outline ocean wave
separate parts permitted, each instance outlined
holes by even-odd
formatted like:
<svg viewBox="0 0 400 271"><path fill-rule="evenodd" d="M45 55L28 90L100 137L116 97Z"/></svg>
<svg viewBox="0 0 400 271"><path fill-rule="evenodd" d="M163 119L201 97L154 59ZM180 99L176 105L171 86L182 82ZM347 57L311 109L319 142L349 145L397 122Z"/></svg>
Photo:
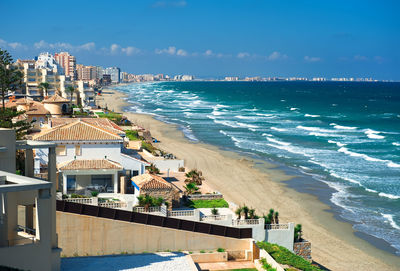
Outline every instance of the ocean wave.
<svg viewBox="0 0 400 271"><path fill-rule="evenodd" d="M291 153L298 154L302 155L306 157L311 157L311 155L306 153L303 149L289 145L285 145L265 144L271 147L283 150L285 150Z"/></svg>
<svg viewBox="0 0 400 271"><path fill-rule="evenodd" d="M358 128L358 127L345 126L339 125L335 123L331 123L329 124L335 128L335 129L342 130L354 130Z"/></svg>
<svg viewBox="0 0 400 271"><path fill-rule="evenodd" d="M400 226L394 221L394 216L391 214L387 214L381 213L382 217L384 217L389 223L392 227L398 230L400 230Z"/></svg>
<svg viewBox="0 0 400 271"><path fill-rule="evenodd" d="M333 130L325 129L317 127L310 127L299 125L295 128L304 130L314 132L331 133L336 131Z"/></svg>
<svg viewBox="0 0 400 271"><path fill-rule="evenodd" d="M232 121L222 120L213 119L214 123L224 125L224 126L228 126L234 128L238 128L241 126L236 125L236 123Z"/></svg>
<svg viewBox="0 0 400 271"><path fill-rule="evenodd" d="M224 108L228 108L231 106L220 104L215 105L213 108L215 109Z"/></svg>
<svg viewBox="0 0 400 271"><path fill-rule="evenodd" d="M236 122L237 125L244 128L254 128L252 129L260 128L258 126L244 123L238 122Z"/></svg>
<svg viewBox="0 0 400 271"><path fill-rule="evenodd" d="M381 191L378 195L382 197L388 198L391 199L400 199L400 196L390 194L382 192Z"/></svg>
<svg viewBox="0 0 400 271"><path fill-rule="evenodd" d="M271 142L274 143L285 146L287 146L291 145L291 143L280 141L270 137L267 137L266 139Z"/></svg>
<svg viewBox="0 0 400 271"><path fill-rule="evenodd" d="M158 108L153 111L164 111L162 110L164 109Z"/></svg>
<svg viewBox="0 0 400 271"><path fill-rule="evenodd" d="M396 146L400 146L400 143L396 142L393 142L392 145Z"/></svg>
<svg viewBox="0 0 400 271"><path fill-rule="evenodd" d="M253 116L248 116L236 115L235 118L249 120L257 120L257 117Z"/></svg>
<svg viewBox="0 0 400 271"><path fill-rule="evenodd" d="M271 117L275 117L274 116L273 114L261 113L256 113L257 116Z"/></svg>
<svg viewBox="0 0 400 271"><path fill-rule="evenodd" d="M334 178L342 179L349 182L362 186L360 182L353 179L347 177L341 176L333 171L329 171L331 176L336 177Z"/></svg>
<svg viewBox="0 0 400 271"><path fill-rule="evenodd" d="M364 131L364 132L367 136L368 138L375 139L384 139L385 137L379 134L381 133L382 133L382 132L371 130L373 129L367 129L365 130Z"/></svg>
<svg viewBox="0 0 400 271"><path fill-rule="evenodd" d="M387 163L385 164L389 167L399 168L400 166L400 164L394 163L393 161L380 159L371 157L365 154L361 154L356 152L350 151L346 148L345 147L341 147L338 151L346 154L350 156L363 158L364 160L372 162L378 162Z"/></svg>
<svg viewBox="0 0 400 271"><path fill-rule="evenodd" d="M267 133L263 133L262 136L268 136L272 137L272 135Z"/></svg>
<svg viewBox="0 0 400 271"><path fill-rule="evenodd" d="M211 114L215 116L223 115L223 112L219 111L213 110Z"/></svg>
<svg viewBox="0 0 400 271"><path fill-rule="evenodd" d="M303 116L307 117L316 118L321 116L319 115L306 114Z"/></svg>
<svg viewBox="0 0 400 271"><path fill-rule="evenodd" d="M286 129L274 127L270 127L271 130L279 131L280 132L284 132L288 130Z"/></svg>
<svg viewBox="0 0 400 271"><path fill-rule="evenodd" d="M347 146L346 145L346 144L331 140L328 140L328 143L335 144L339 147Z"/></svg>
<svg viewBox="0 0 400 271"><path fill-rule="evenodd" d="M299 108L291 107L293 108L290 108L291 111L299 110Z"/></svg>

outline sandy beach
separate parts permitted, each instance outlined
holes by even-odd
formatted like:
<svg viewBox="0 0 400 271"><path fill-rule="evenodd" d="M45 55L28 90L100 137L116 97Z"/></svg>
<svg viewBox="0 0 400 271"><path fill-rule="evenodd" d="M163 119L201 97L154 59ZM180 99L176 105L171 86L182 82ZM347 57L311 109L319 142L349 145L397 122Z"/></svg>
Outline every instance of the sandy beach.
<svg viewBox="0 0 400 271"><path fill-rule="evenodd" d="M170 152L179 158L184 159L186 168L196 168L202 171L208 185L213 189L222 193L227 200L236 204L243 204L256 209L259 216L272 208L279 211L281 222L294 222L303 226L304 238L312 242L312 256L314 261L331 270L400 270L400 258L382 250L378 249L366 241L354 235L351 224L339 221L333 217L333 213L328 211L329 206L321 202L314 196L296 191L285 185L285 181L289 180L296 176L289 176L275 166L264 161L256 161L252 158L243 156L233 152L225 151L211 145L192 142L185 138L182 132L174 125L164 123L155 119L151 116L124 112L131 121L151 131L152 135L160 141L157 145L160 149ZM124 106L128 105L123 98L124 94L109 89L105 89L101 98L96 101L101 106L107 105L108 109L118 112L123 112Z"/></svg>

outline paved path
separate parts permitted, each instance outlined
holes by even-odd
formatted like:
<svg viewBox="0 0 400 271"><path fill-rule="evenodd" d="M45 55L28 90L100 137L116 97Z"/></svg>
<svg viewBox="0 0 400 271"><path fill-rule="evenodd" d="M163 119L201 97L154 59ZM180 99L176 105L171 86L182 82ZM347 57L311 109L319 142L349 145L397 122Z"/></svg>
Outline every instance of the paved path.
<svg viewBox="0 0 400 271"><path fill-rule="evenodd" d="M199 263L199 267L203 270L211 270L209 271L216 270L225 270L238 269L251 268L255 268L255 266L253 262L249 261L229 261L227 262L205 263Z"/></svg>
<svg viewBox="0 0 400 271"><path fill-rule="evenodd" d="M155 253L132 255L103 256L87 257L63 258L61 260L61 271L73 271L80 270L87 271L124 270L147 271L149 270L154 271L192 271L193 263L190 257L183 253L173 252L161 252L159 253Z"/></svg>

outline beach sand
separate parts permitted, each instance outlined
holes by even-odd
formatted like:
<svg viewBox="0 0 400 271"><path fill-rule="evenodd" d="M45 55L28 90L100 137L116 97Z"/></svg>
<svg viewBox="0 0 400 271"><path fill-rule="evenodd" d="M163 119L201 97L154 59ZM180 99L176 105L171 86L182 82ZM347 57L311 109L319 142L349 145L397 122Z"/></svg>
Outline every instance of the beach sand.
<svg viewBox="0 0 400 271"><path fill-rule="evenodd" d="M280 222L293 222L302 224L304 238L312 242L312 256L314 261L331 270L400 270L400 258L382 250L378 249L366 241L355 236L351 224L334 219L332 212L327 211L330 207L320 201L314 196L304 193L300 193L286 186L285 181L294 177L286 174L275 166L264 161L255 161L253 158L222 150L212 145L192 142L185 138L182 132L174 125L164 123L155 119L151 116L124 112L131 121L151 131L152 135L160 141L157 145L160 149L172 153L179 158L185 160L185 166L190 169L196 168L202 171L208 185L215 190L221 192L227 200L239 205L246 205L256 209L258 214L267 213L271 207L280 212ZM108 109L118 112L123 112L123 107L128 105L123 98L125 94L109 89L105 89L101 98L97 101L100 106L107 105Z"/></svg>

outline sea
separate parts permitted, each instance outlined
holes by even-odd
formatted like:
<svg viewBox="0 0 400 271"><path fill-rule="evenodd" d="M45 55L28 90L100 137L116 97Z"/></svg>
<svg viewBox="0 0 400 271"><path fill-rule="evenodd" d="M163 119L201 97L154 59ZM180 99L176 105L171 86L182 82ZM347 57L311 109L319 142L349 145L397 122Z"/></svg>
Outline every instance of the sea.
<svg viewBox="0 0 400 271"><path fill-rule="evenodd" d="M190 141L212 144L232 151L249 153L292 169L311 178L309 185L323 183L330 187L329 203L338 210L338 215L345 220L351 222L355 231L382 240L391 247L392 253L400 255L400 83L392 82L200 82L164 82L131 84L115 88L129 95L127 101L131 104L126 110L151 115L164 122L177 124Z"/></svg>

